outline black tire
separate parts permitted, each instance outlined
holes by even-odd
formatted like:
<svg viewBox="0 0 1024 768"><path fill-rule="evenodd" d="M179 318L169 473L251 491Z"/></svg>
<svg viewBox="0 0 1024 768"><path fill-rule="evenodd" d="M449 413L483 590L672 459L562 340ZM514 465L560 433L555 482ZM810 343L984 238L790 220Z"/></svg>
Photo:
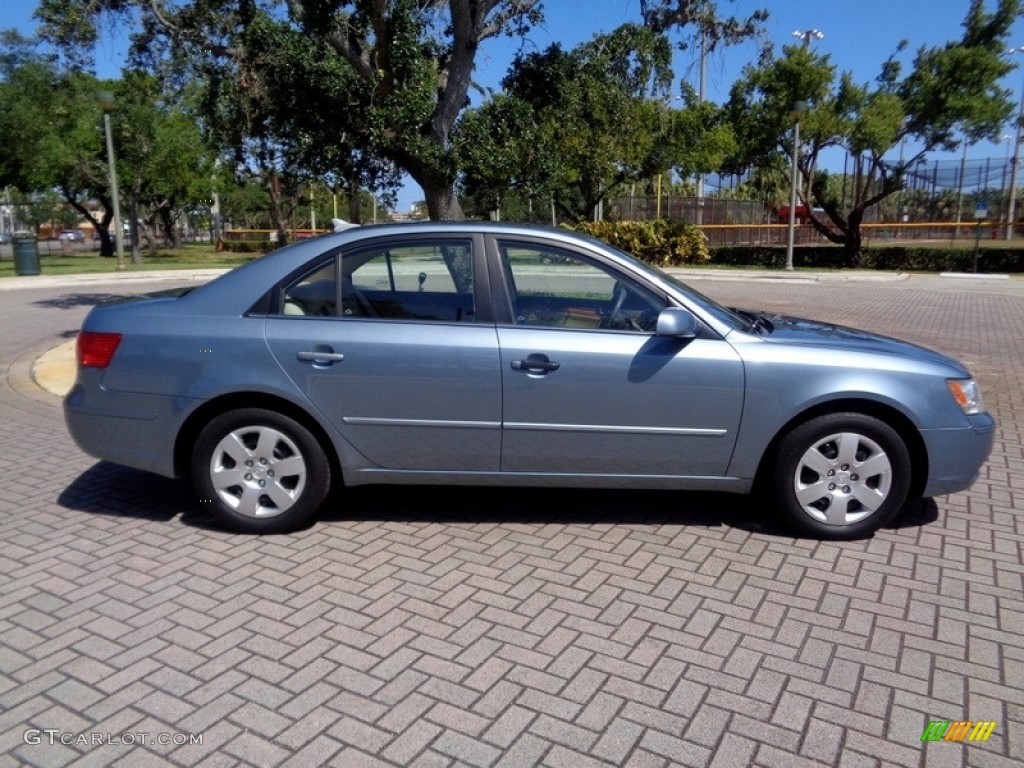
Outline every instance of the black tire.
<svg viewBox="0 0 1024 768"><path fill-rule="evenodd" d="M801 534L821 539L846 540L868 536L893 518L906 503L911 485L912 464L905 442L893 428L876 418L852 412L828 414L814 418L796 427L780 441L773 479L777 508L785 519Z"/></svg>
<svg viewBox="0 0 1024 768"><path fill-rule="evenodd" d="M193 483L200 498L223 527L239 532L263 534L293 531L307 524L315 515L329 492L331 481L330 465L319 442L305 427L290 418L269 410L249 408L224 413L211 420L199 434L193 450L191 467Z"/></svg>

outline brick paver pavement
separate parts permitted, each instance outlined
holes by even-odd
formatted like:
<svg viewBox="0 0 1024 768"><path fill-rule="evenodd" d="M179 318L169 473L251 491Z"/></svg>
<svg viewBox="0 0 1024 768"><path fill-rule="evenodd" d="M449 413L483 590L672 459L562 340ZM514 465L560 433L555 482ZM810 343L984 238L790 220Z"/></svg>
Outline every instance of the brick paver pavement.
<svg viewBox="0 0 1024 768"><path fill-rule="evenodd" d="M339 495L321 522L296 535L255 538L213 531L186 486L95 461L78 452L65 432L57 400L31 384L28 369L38 352L73 334L90 303L125 289L112 284L0 292L0 766L546 766L938 766L1018 767L1024 760L1024 617L1021 503L1024 479L1020 426L1024 410L1024 287L1020 282L916 279L895 283L698 282L699 289L730 302L828 318L897 335L953 353L973 366L1001 426L994 454L973 490L918 505L870 540L842 544L793 540L763 515L763 501L711 494L355 489ZM990 741L972 745L919 741L928 720L996 720Z"/></svg>

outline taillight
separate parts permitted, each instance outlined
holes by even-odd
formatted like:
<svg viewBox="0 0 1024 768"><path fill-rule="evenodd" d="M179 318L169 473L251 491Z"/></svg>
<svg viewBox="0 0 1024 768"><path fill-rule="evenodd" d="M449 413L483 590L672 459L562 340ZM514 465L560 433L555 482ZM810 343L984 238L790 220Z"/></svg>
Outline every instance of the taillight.
<svg viewBox="0 0 1024 768"><path fill-rule="evenodd" d="M81 332L78 336L77 343L77 362L80 367L88 367L107 368L122 338L119 333Z"/></svg>

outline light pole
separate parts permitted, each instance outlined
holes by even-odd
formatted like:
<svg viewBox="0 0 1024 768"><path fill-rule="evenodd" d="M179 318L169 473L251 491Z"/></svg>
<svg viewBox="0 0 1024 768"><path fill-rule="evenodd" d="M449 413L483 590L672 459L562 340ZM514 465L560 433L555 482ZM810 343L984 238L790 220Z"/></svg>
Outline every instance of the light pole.
<svg viewBox="0 0 1024 768"><path fill-rule="evenodd" d="M957 213L956 220L957 228L954 232L953 240L955 239L962 221L962 209L964 182L966 171L966 156L969 145L966 133L963 142L963 151L960 165L957 195Z"/></svg>
<svg viewBox="0 0 1024 768"><path fill-rule="evenodd" d="M219 194L219 170L221 163L221 159L217 157L214 161L214 169L211 176L212 188L212 195L211 220L213 231L212 235L214 248L218 250L221 239L222 225Z"/></svg>
<svg viewBox="0 0 1024 768"><path fill-rule="evenodd" d="M314 197L315 190L314 187L313 182L310 182L310 204L311 226L312 233L311 234L315 236L316 230L316 215Z"/></svg>
<svg viewBox="0 0 1024 768"><path fill-rule="evenodd" d="M114 96L112 92L106 91L97 92L97 102L103 112L105 134L108 164L108 174L111 191L111 196L114 212L116 263L116 269L120 271L125 269L123 245L123 232L120 213L120 206L109 112L114 104Z"/></svg>
<svg viewBox="0 0 1024 768"><path fill-rule="evenodd" d="M1007 215L1006 241L1012 241L1014 232L1015 220L1016 192L1017 186L1021 137L1021 122L1024 118L1024 88L1022 88L1020 105L1016 129L1014 149L1011 165L1010 194ZM1009 51L1011 53L1024 53L1024 46L1020 46Z"/></svg>
<svg viewBox="0 0 1024 768"><path fill-rule="evenodd" d="M791 271L795 268L793 263L798 181L798 154L800 130L800 118L807 109L807 102L795 102L790 114L795 118L791 166L791 187L790 202L788 214L788 223L786 261L785 269Z"/></svg>
<svg viewBox="0 0 1024 768"><path fill-rule="evenodd" d="M815 27L804 31L797 30L792 33L792 36L801 40L805 49L809 48L811 41L824 39L824 33ZM812 167L808 176L807 183L806 196L809 207L812 196L812 184L814 168Z"/></svg>
<svg viewBox="0 0 1024 768"><path fill-rule="evenodd" d="M14 229L13 215L10 204L9 186L5 186L4 195L4 204L2 208L3 216L0 216L0 231L13 233ZM5 224L4 218L8 219Z"/></svg>
<svg viewBox="0 0 1024 768"><path fill-rule="evenodd" d="M1003 196L1004 201L1008 200L1007 179L1007 171L1009 171L1011 147L1010 143L1015 137L1008 134L1002 134L999 138L999 144L1006 143L1006 149L1004 163L1002 171L1002 177L1000 190Z"/></svg>
<svg viewBox="0 0 1024 768"><path fill-rule="evenodd" d="M707 41L703 29L700 33L699 91L698 93L699 103L705 102L706 82ZM697 204L696 219L697 226L703 226L703 211L705 203L705 174L702 172L697 174L696 185Z"/></svg>
<svg viewBox="0 0 1024 768"><path fill-rule="evenodd" d="M821 40L824 38L824 33L815 28L803 31L798 30L793 32L792 36L802 40L804 44L804 47L808 47L812 39Z"/></svg>
<svg viewBox="0 0 1024 768"><path fill-rule="evenodd" d="M791 189L788 222L786 261L785 270L794 270L793 259L799 166L798 168L799 151L800 119L807 109L807 102L799 101L793 104L791 114L794 119L794 137L791 164ZM803 31L797 30L791 34L795 37L802 40L804 48L808 48L812 39L820 40L824 38L824 33L815 28ZM810 201L810 194L808 194L808 204Z"/></svg>

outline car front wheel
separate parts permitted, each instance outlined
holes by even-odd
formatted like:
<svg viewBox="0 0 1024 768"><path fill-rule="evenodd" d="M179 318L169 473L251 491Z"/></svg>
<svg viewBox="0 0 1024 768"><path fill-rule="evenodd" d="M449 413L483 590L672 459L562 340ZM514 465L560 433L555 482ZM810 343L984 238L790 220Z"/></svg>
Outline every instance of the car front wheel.
<svg viewBox="0 0 1024 768"><path fill-rule="evenodd" d="M210 503L214 515L222 525L232 530L249 533L280 533L300 528L311 520L326 497L330 486L330 467L323 450L316 438L301 424L274 411L252 408L227 412L211 420L198 436L192 456L192 479L200 499Z"/></svg>
<svg viewBox="0 0 1024 768"><path fill-rule="evenodd" d="M814 418L798 426L783 438L780 444L775 467L774 482L779 510L800 533L823 539L853 539L869 535L894 517L907 500L911 478L911 461L904 441L896 431L879 419L858 413L835 413Z"/></svg>

